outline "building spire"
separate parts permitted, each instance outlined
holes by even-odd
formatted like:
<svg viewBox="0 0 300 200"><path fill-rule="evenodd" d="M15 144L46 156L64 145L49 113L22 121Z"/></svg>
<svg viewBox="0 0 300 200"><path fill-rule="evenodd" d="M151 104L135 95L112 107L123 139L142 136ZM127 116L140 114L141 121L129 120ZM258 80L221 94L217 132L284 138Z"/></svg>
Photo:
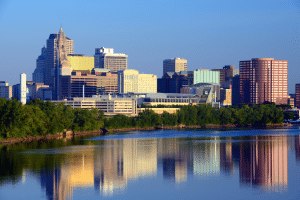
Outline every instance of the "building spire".
<svg viewBox="0 0 300 200"><path fill-rule="evenodd" d="M60 32L61 34L63 32L62 25L61 23Z"/></svg>

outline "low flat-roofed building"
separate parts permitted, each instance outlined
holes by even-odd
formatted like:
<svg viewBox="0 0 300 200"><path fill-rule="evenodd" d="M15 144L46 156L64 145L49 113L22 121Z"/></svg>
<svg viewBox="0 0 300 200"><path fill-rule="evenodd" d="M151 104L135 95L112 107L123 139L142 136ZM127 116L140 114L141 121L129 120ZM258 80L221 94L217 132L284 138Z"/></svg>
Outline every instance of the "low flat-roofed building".
<svg viewBox="0 0 300 200"><path fill-rule="evenodd" d="M143 98L143 104L147 106L155 106L162 105L166 106L181 105L197 105L199 97L198 95L185 94L175 93L157 93L155 94L146 94L145 98Z"/></svg>
<svg viewBox="0 0 300 200"><path fill-rule="evenodd" d="M219 102L220 98L220 87L218 84L204 83L197 83L199 84L187 85L182 87L181 89L181 93L198 95L200 97L200 104L206 103Z"/></svg>

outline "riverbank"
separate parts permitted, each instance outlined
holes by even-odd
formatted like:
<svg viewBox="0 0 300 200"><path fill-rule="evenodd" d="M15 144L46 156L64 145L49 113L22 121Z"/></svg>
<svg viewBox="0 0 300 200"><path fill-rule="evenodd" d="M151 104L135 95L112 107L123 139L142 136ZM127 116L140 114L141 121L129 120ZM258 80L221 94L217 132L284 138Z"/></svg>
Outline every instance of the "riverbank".
<svg viewBox="0 0 300 200"><path fill-rule="evenodd" d="M58 139L71 139L75 137L92 136L102 135L104 134L102 130L99 130L95 131L79 131L81 132L66 131L62 133L42 135L43 136L28 136L20 138L11 138L0 141L0 145L11 145L19 143L29 143L35 141L42 141Z"/></svg>
<svg viewBox="0 0 300 200"><path fill-rule="evenodd" d="M19 143L29 143L35 141L44 141L58 139L64 139L68 140L74 138L74 137L93 136L109 134L112 134L118 132L142 131L160 130L183 129L197 129L220 128L244 128L245 126L236 125L232 124L224 125L220 125L208 124L210 125L202 126L198 125L188 126L182 125L172 126L168 126L146 127L136 127L130 128L110 129L106 129L104 128L100 130L92 131L79 131L81 132L66 131L62 133L58 133L53 135L49 134L41 136L28 136L20 138L11 138L0 141L0 145L11 145ZM280 128L292 126L291 124L281 123L283 124L269 124L265 126L261 127L253 127L250 125L246 127L255 128Z"/></svg>

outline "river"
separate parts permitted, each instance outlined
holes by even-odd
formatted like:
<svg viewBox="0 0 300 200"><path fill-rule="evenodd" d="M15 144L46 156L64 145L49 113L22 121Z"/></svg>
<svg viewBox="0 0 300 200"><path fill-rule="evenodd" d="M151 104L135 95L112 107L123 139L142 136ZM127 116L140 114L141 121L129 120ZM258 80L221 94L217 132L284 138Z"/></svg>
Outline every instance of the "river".
<svg viewBox="0 0 300 200"><path fill-rule="evenodd" d="M53 199L57 200L72 199L211 199L300 199L300 129L296 127L284 129L207 129L140 131L110 135L58 140L39 142L25 143L9 146L0 146L0 199Z"/></svg>

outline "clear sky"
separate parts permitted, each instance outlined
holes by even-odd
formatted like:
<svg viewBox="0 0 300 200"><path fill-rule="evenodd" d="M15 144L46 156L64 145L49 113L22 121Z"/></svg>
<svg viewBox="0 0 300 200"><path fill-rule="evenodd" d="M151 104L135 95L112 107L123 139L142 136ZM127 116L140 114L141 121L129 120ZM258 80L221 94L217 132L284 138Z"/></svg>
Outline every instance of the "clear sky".
<svg viewBox="0 0 300 200"><path fill-rule="evenodd" d="M95 49L101 47L114 48L115 53L124 53L128 55L128 69L136 69L141 73L150 73L162 77L162 60L179 56L188 60L188 70L221 68L225 65L233 65L238 69L240 60L249 60L253 58L273 57L278 60L289 60L289 93L294 92L295 83L300 82L300 0L254 0L250 1L236 0L153 0L149 1L135 0L117 0L111 1L89 0L53 0L49 1L33 0L0 0L0 81L5 81L12 85L18 83L21 72L28 74L28 80L32 80L32 74L36 66L36 60L40 53L42 47L46 45L46 41L51 33L57 33L62 25L65 35L74 41L74 53L93 56Z"/></svg>

